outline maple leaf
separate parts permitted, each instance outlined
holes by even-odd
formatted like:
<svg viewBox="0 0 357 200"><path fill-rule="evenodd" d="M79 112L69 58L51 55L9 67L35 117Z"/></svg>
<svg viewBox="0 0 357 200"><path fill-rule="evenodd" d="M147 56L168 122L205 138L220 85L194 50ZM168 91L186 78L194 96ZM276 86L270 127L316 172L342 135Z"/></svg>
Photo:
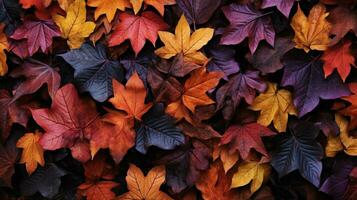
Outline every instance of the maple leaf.
<svg viewBox="0 0 357 200"><path fill-rule="evenodd" d="M295 47L300 49L304 49L305 52L309 52L311 50L317 50L322 51L326 50L328 46L330 41L329 37L329 33L331 29L331 24L325 18L330 14L326 12L326 7L322 4L317 4L311 9L308 17L305 16L300 7L300 5L298 6L298 10L292 19L291 25L295 32L295 36L293 40L296 44Z"/></svg>
<svg viewBox="0 0 357 200"><path fill-rule="evenodd" d="M242 159L246 160L248 157L251 149L253 149L267 157L269 156L265 149L264 144L260 138L266 136L271 136L276 134L269 129L256 123L249 123L251 124L239 125L233 125L228 128L224 134L220 141L220 146L225 145L229 145L229 153L232 154L237 151L238 151Z"/></svg>
<svg viewBox="0 0 357 200"><path fill-rule="evenodd" d="M250 108L255 111L260 111L260 115L257 121L260 125L267 126L273 121L275 128L280 132L285 132L287 127L288 119L288 115L296 115L297 113L296 109L293 104L292 95L289 91L284 89L278 90L277 85L278 84L268 83L268 89L265 93L261 93L254 101Z"/></svg>
<svg viewBox="0 0 357 200"><path fill-rule="evenodd" d="M61 148L71 148L72 156L82 162L89 160L91 156L88 142L93 136L93 135L105 130L99 119L94 105L89 102L79 99L76 89L72 84L67 84L58 90L52 102L52 105L50 109L47 108L31 110L34 119L45 131L39 142L44 150L55 150Z"/></svg>
<svg viewBox="0 0 357 200"><path fill-rule="evenodd" d="M227 145L223 145L219 146L219 144L216 144L214 147L212 155L214 161L216 161L219 157L223 165L224 172L226 173L236 164L239 159L239 152L236 151L232 153L230 153L229 148Z"/></svg>
<svg viewBox="0 0 357 200"><path fill-rule="evenodd" d="M146 93L146 89L142 81L139 77L136 71L130 78L127 82L125 86L124 86L113 79L113 83L114 97L110 98L109 100L117 109L125 111L130 118L132 116L141 121L141 117L152 107L152 103L145 104Z"/></svg>
<svg viewBox="0 0 357 200"><path fill-rule="evenodd" d="M110 180L114 179L113 169L110 165L105 162L106 157L101 154L96 156L93 160L91 160L84 164L85 173L86 181L78 186L79 192L82 196L86 196L88 200L110 200L115 198L115 193L111 190L115 187L119 186L119 184Z"/></svg>
<svg viewBox="0 0 357 200"><path fill-rule="evenodd" d="M280 177L284 176L293 171L298 169L301 175L310 182L318 188L320 181L320 177L322 169L322 165L321 160L323 156L323 150L320 144L315 141L315 139L319 133L319 129L312 124L308 122L303 121L299 121L289 127L289 133L279 135L277 138L278 143L278 147L272 158L271 164L278 173Z"/></svg>
<svg viewBox="0 0 357 200"><path fill-rule="evenodd" d="M273 73L282 68L283 68L283 64L281 62L281 57L286 53L292 49L293 49L295 44L292 42L292 38L290 37L277 37L275 40L274 48L270 47L269 45L263 44L257 49L253 55L252 60L252 65L259 70L264 73Z"/></svg>
<svg viewBox="0 0 357 200"><path fill-rule="evenodd" d="M239 193L237 191L231 190L230 189L231 180L232 176L230 175L226 175L222 168L222 164L218 163L220 162L216 162L212 164L211 164L210 168L205 172L204 172L198 180L195 185L196 185L197 189L201 191L203 199L208 200L225 200L240 199Z"/></svg>
<svg viewBox="0 0 357 200"><path fill-rule="evenodd" d="M109 22L111 22L114 18L115 14L117 10L118 9L122 11L125 11L125 8L129 8L130 6L129 2L125 0L104 1L102 1L104 0L89 0L87 3L88 6L92 7L96 7L96 9L94 14L94 18L96 21L99 17L101 15L105 14Z"/></svg>
<svg viewBox="0 0 357 200"><path fill-rule="evenodd" d="M187 19L190 24L203 24L207 22L212 16L215 10L220 6L221 2L221 0L177 0L177 5L180 7Z"/></svg>
<svg viewBox="0 0 357 200"><path fill-rule="evenodd" d="M44 156L44 152L42 148L39 143L40 138L43 134L37 131L34 133L27 133L23 136L17 141L16 146L18 148L23 148L22 154L20 162L22 164L26 164L26 169L29 175L31 175L36 169L38 164L42 165L43 167L45 163Z"/></svg>
<svg viewBox="0 0 357 200"><path fill-rule="evenodd" d="M107 109L108 113L102 118L102 120L114 126L107 126L109 130L103 134L96 134L93 139L91 143L92 158L100 148L109 148L111 154L113 159L118 164L123 158L129 149L135 145L135 141L134 122L133 118L127 118L125 114L114 110Z"/></svg>
<svg viewBox="0 0 357 200"><path fill-rule="evenodd" d="M8 71L8 67L6 61L6 55L4 51L5 49L6 51L9 47L9 46L6 35L7 34L3 33L4 27L4 25L0 24L0 76L4 76L7 72Z"/></svg>
<svg viewBox="0 0 357 200"><path fill-rule="evenodd" d="M93 46L85 42L79 49L75 49L68 52L60 55L61 57L75 69L74 75L75 81L78 83L80 92L88 91L94 99L100 102L107 100L109 96L113 95L112 80L114 78L117 80L123 80L123 70L120 66L119 61L109 60L106 55L106 49L104 45L100 44Z"/></svg>
<svg viewBox="0 0 357 200"><path fill-rule="evenodd" d="M33 6L34 6L38 9L43 9L49 6L50 5L52 0L19 0L19 3L23 5L21 6L26 9L28 9L32 7Z"/></svg>
<svg viewBox="0 0 357 200"><path fill-rule="evenodd" d="M135 14L137 14L140 10L142 6L143 2L145 2L145 4L153 6L163 17L164 13L164 8L165 2L168 0L129 0L133 8Z"/></svg>
<svg viewBox="0 0 357 200"><path fill-rule="evenodd" d="M66 17L57 14L53 16L53 19L60 29L61 33L61 37L68 40L67 43L71 49L79 48L84 41L84 39L90 35L94 31L95 27L95 23L91 22L86 22L86 7L85 9L86 4L84 0L76 0L68 6Z"/></svg>
<svg viewBox="0 0 357 200"><path fill-rule="evenodd" d="M273 7L275 6L284 16L288 18L291 10L294 4L295 0L263 0L261 7L264 8Z"/></svg>
<svg viewBox="0 0 357 200"><path fill-rule="evenodd" d="M348 32L353 31L356 36L357 36L357 15L355 11L349 7L345 6L339 6L331 10L329 17L327 18L328 20L332 25L332 27L330 33L332 35L335 37L331 40L330 45L334 45L338 43Z"/></svg>
<svg viewBox="0 0 357 200"><path fill-rule="evenodd" d="M161 17L150 11L146 11L141 14L141 16L128 14L126 13L121 13L119 16L120 23L116 26L114 31L110 37L108 42L110 46L115 46L120 44L127 39L129 39L136 55L138 54L140 50L144 47L145 43L145 39L148 39L154 46L157 39L157 35L158 31L167 30L168 26L162 19Z"/></svg>
<svg viewBox="0 0 357 200"><path fill-rule="evenodd" d="M193 185L198 179L202 172L203 171L209 169L209 160L211 155L211 151L208 146L198 140L193 140L192 142L182 146L174 151L168 154L161 157L157 162L160 164L165 164L167 171L167 185L176 193L180 192L186 188Z"/></svg>
<svg viewBox="0 0 357 200"><path fill-rule="evenodd" d="M58 28L53 22L52 20L25 20L23 24L17 28L13 34L12 33L11 38L17 40L26 39L27 41L27 46L29 54L29 56L31 56L36 53L39 49L44 53L48 53L49 49L52 45L52 38L60 36L61 34Z"/></svg>
<svg viewBox="0 0 357 200"><path fill-rule="evenodd" d="M233 175L232 180L231 188L241 187L246 185L250 183L250 191L253 193L257 191L261 186L263 182L268 176L270 172L270 165L267 163L262 163L255 161L247 161L249 162L244 162L239 165L238 167L238 171Z"/></svg>
<svg viewBox="0 0 357 200"><path fill-rule="evenodd" d="M220 43L226 45L233 45L241 43L247 36L249 39L249 49L253 54L256 50L260 41L265 40L272 46L274 46L275 31L274 30L270 19L267 14L264 14L257 10L251 5L242 5L234 3L222 8L223 12L226 17L230 22L230 25L225 29L221 39Z"/></svg>
<svg viewBox="0 0 357 200"><path fill-rule="evenodd" d="M52 198L59 192L59 189L61 185L61 177L66 175L68 173L67 172L56 165L52 163L50 164L46 164L45 168L40 168L34 172L31 176L26 177L20 184L19 188L22 195L28 196L33 195L37 192L39 192L43 197L51 199Z"/></svg>
<svg viewBox="0 0 357 200"><path fill-rule="evenodd" d="M15 136L15 134L11 134L11 135L8 140L4 144L0 143L0 180L5 183L6 186L11 186L12 175L15 173L15 164L16 164L19 157L19 151L16 147L16 143L17 139Z"/></svg>
<svg viewBox="0 0 357 200"><path fill-rule="evenodd" d="M47 84L48 92L51 97L54 98L56 92L60 86L60 82L61 78L59 74L55 69L51 67L46 64L36 60L29 60L24 62L22 66L15 69L11 72L10 76L17 78L22 76L26 76L26 80L17 86L13 92L14 96L13 97L13 101L25 95L34 93L38 90L45 84Z"/></svg>
<svg viewBox="0 0 357 200"><path fill-rule="evenodd" d="M173 199L163 192L159 190L161 185L164 184L166 171L164 166L158 166L151 169L145 177L143 173L139 168L132 164L130 164L127 174L126 179L125 177L127 183L129 192L128 192L117 197L116 199L120 200L129 199L135 200L150 199L170 200Z"/></svg>
<svg viewBox="0 0 357 200"><path fill-rule="evenodd" d="M324 62L324 70L325 78L330 75L331 75L335 68L336 68L342 79L345 83L345 81L350 72L350 67L351 65L355 67L355 59L350 50L351 45L351 41L342 41L336 45L327 49L321 58Z"/></svg>
<svg viewBox="0 0 357 200"><path fill-rule="evenodd" d="M216 97L217 105L217 109L224 107L226 102L231 100L233 105L231 109L233 110L228 114L226 113L224 117L226 119L230 118L233 113L243 98L248 104L252 104L254 99L256 95L256 91L263 92L265 91L267 86L261 79L258 71L245 71L247 72L242 72L230 78L228 82L217 90Z"/></svg>
<svg viewBox="0 0 357 200"><path fill-rule="evenodd" d="M169 32L165 32L159 31L158 33L161 41L166 45L154 51L160 58L168 59L180 53L183 53L185 61L189 62L193 62L197 64L203 64L207 61L207 57L202 53L197 51L200 49L213 37L214 29L210 28L201 28L190 34L190 27L184 15L182 15L175 29L175 35Z"/></svg>
<svg viewBox="0 0 357 200"><path fill-rule="evenodd" d="M300 117L313 110L318 104L320 99L334 99L345 96L349 95L351 93L348 89L343 83L340 77L335 73L325 79L323 72L322 66L322 62L313 58L312 58L302 51L298 50L299 51L291 51L283 57L284 72L282 80L282 86L293 86L294 90L294 104L299 111L298 116Z"/></svg>

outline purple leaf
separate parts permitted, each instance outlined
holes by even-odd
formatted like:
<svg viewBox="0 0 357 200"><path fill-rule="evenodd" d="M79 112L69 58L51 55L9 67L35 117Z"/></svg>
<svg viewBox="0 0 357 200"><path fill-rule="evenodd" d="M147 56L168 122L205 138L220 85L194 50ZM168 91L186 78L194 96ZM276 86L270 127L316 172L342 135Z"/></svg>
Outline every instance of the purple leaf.
<svg viewBox="0 0 357 200"><path fill-rule="evenodd" d="M295 0L263 0L261 7L264 8L272 7L276 6L276 8L288 18L292 7L293 7Z"/></svg>
<svg viewBox="0 0 357 200"><path fill-rule="evenodd" d="M326 180L322 185L319 190L323 192L333 196L333 199L340 199L342 200L348 186L349 179L349 175L352 170L357 164L357 160L353 158L343 155L342 156L338 156L333 167L333 174L328 178Z"/></svg>
<svg viewBox="0 0 357 200"><path fill-rule="evenodd" d="M176 1L178 5L183 12L185 16L190 24L194 23L197 24L202 24L207 22L211 17L216 9L217 9L221 2L221 0L178 0Z"/></svg>
<svg viewBox="0 0 357 200"><path fill-rule="evenodd" d="M260 41L265 40L272 46L274 45L275 32L272 25L270 17L266 14L262 13L254 8L250 5L231 4L222 9L226 18L230 21L230 25L226 28L222 36L221 40L221 44L228 45L233 45L241 43L245 38L249 37L249 46L251 53L254 53L256 50Z"/></svg>
<svg viewBox="0 0 357 200"><path fill-rule="evenodd" d="M57 37L61 34L58 28L54 23L52 20L33 20L35 21L26 20L23 25L19 26L15 31L13 35L11 35L11 38L17 40L27 39L28 49L30 56L37 52L40 48L43 53L47 53L52 44L52 39L53 37Z"/></svg>
<svg viewBox="0 0 357 200"><path fill-rule="evenodd" d="M325 100L334 99L344 96L348 96L350 93L349 89L344 85L340 77L335 73L334 73L326 79L325 78L322 67L323 63L316 59L312 58L301 50L295 50L288 53L283 57L284 72L282 80L282 86L293 86L294 90L294 103L297 108L299 112L299 117L303 116L307 113L311 111L318 105L320 98Z"/></svg>
<svg viewBox="0 0 357 200"><path fill-rule="evenodd" d="M246 71L248 72L238 74L233 76L230 80L217 91L216 96L217 106L217 110L225 106L226 101L233 101L233 109L231 109L231 112L234 112L236 107L239 105L240 101L244 98L247 103L250 104L252 103L256 95L256 90L260 92L265 92L267 85L260 79L258 71ZM232 114L228 114L229 116Z"/></svg>
<svg viewBox="0 0 357 200"><path fill-rule="evenodd" d="M208 71L221 71L225 73L224 79L227 80L229 75L237 73L239 70L239 64L235 61L234 57L235 55L235 51L233 48L226 46L217 46L208 50L208 53L211 58L210 62L206 66Z"/></svg>

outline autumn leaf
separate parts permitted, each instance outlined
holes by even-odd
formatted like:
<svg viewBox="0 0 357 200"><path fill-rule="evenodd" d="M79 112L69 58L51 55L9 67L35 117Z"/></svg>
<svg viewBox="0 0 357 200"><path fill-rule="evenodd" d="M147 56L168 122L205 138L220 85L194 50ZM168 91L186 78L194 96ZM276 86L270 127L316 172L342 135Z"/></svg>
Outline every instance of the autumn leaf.
<svg viewBox="0 0 357 200"><path fill-rule="evenodd" d="M177 0L177 5L180 7L184 14L190 24L203 24L207 22L212 16L215 10L220 6L221 2L221 0Z"/></svg>
<svg viewBox="0 0 357 200"><path fill-rule="evenodd" d="M94 134L98 134L102 131L108 131L98 118L98 115L93 104L87 101L80 99L76 90L72 84L67 84L58 90L52 102L52 105L50 109L46 108L30 110L34 119L45 131L39 142L44 150L56 150L62 148L70 148L73 157L81 162L85 162L91 158L90 147L88 141L92 138Z"/></svg>
<svg viewBox="0 0 357 200"><path fill-rule="evenodd" d="M350 72L350 67L351 65L355 67L355 59L351 52L350 48L352 43L350 42L352 41L345 41L345 40L332 47L330 47L326 50L321 58L324 62L324 71L325 77L326 77L332 74L336 67L337 71L340 75L343 81L345 81Z"/></svg>
<svg viewBox="0 0 357 200"><path fill-rule="evenodd" d="M357 83L351 83L347 85L353 94L350 95L346 97L343 97L341 98L351 103L351 105L341 111L342 114L350 117L351 121L350 119L349 128L347 129L351 130L357 127L357 120L356 116L357 112Z"/></svg>
<svg viewBox="0 0 357 200"><path fill-rule="evenodd" d="M239 192L234 190L230 190L231 178L233 177L230 175L226 175L223 170L222 164L218 163L220 162L216 162L212 164L208 170L201 174L201 176L198 180L195 185L196 185L197 189L201 191L203 199L206 200L226 200L241 199L239 195Z"/></svg>
<svg viewBox="0 0 357 200"><path fill-rule="evenodd" d="M163 17L164 13L164 9L165 1L168 1L166 0L129 0L133 8L135 14L137 14L140 10L141 8L143 3L145 2L145 4L153 6Z"/></svg>
<svg viewBox="0 0 357 200"><path fill-rule="evenodd" d="M291 10L294 4L295 0L263 0L261 7L264 8L272 7L275 6L284 16L288 18Z"/></svg>
<svg viewBox="0 0 357 200"><path fill-rule="evenodd" d="M182 52L186 61L193 62L199 64L203 64L207 61L207 57L202 53L197 50L201 49L213 36L214 29L210 28L201 28L190 34L190 27L184 15L182 15L176 27L175 31L175 35L169 32L165 32L159 31L159 36L161 41L166 45L154 51L160 58L168 59Z"/></svg>
<svg viewBox="0 0 357 200"><path fill-rule="evenodd" d="M202 67L192 72L190 78L187 79L184 86L184 91L181 97L181 100L172 103L168 105L166 112L175 117L179 120L184 117L188 119L191 117L187 117L188 111L185 111L186 107L194 114L196 106L205 105L209 105L215 103L211 98L207 96L206 92L211 89L217 86L218 82L222 78L224 74L221 72L206 72L206 68ZM182 114L175 113L177 112Z"/></svg>
<svg viewBox="0 0 357 200"><path fill-rule="evenodd" d="M68 40L67 43L71 49L79 48L84 41L84 39L90 35L94 31L95 27L95 23L91 22L86 22L86 7L85 9L86 4L84 0L76 0L68 6L66 17L57 14L53 16L53 19L60 29L61 33L61 37Z"/></svg>
<svg viewBox="0 0 357 200"><path fill-rule="evenodd" d="M224 145L228 145L229 149L229 153L232 154L238 151L243 160L247 159L251 150L254 149L258 152L267 157L269 156L266 150L263 142L261 138L262 137L275 135L276 133L265 127L256 123L249 123L251 124L239 125L233 125L228 128L225 132L219 144L220 146Z"/></svg>
<svg viewBox="0 0 357 200"><path fill-rule="evenodd" d="M236 164L239 159L239 152L236 151L232 153L229 151L229 147L225 145L219 146L218 144L216 145L215 145L212 156L214 161L220 158L221 161L223 165L224 172L226 173Z"/></svg>
<svg viewBox="0 0 357 200"><path fill-rule="evenodd" d="M16 146L18 148L23 148L22 154L20 162L22 164L26 164L26 169L29 175L31 175L36 169L38 164L42 165L43 167L45 163L44 156L44 152L40 144L39 143L40 138L43 134L37 131L34 133L27 133L23 136L17 141Z"/></svg>
<svg viewBox="0 0 357 200"><path fill-rule="evenodd" d="M265 40L272 46L274 46L275 32L271 22L270 16L261 12L257 10L251 5L241 5L237 3L233 3L229 5L222 8L223 12L226 17L230 22L229 26L225 28L220 43L226 45L233 45L241 43L245 38L249 37L249 48L251 53L254 53L256 50L260 41Z"/></svg>
<svg viewBox="0 0 357 200"><path fill-rule="evenodd" d="M116 199L119 200L131 199L132 200L153 199L168 200L173 199L160 190L160 186L164 183L166 171L164 166L158 166L151 169L145 177L143 173L139 168L132 164L130 164L127 174L126 179L127 185L129 192L126 193L117 197Z"/></svg>
<svg viewBox="0 0 357 200"><path fill-rule="evenodd" d="M40 50L44 53L48 53L51 49L53 37L57 37L61 35L61 34L58 28L54 23L52 20L25 20L23 24L17 28L13 34L11 36L12 39L19 40L26 39L27 41L27 46L29 54L29 56L31 56L37 52L39 50Z"/></svg>
<svg viewBox="0 0 357 200"><path fill-rule="evenodd" d="M261 186L268 176L270 172L270 165L267 163L262 163L255 161L251 161L247 162L244 162L238 166L238 171L233 175L232 180L231 188L234 188L244 186L250 183L250 189L252 193L256 192Z"/></svg>
<svg viewBox="0 0 357 200"><path fill-rule="evenodd" d="M49 6L50 5L52 0L19 0L19 3L23 5L21 6L26 9L31 8L33 6L34 6L38 9L43 9Z"/></svg>
<svg viewBox="0 0 357 200"><path fill-rule="evenodd" d="M57 0L58 3L61 9L65 10L63 11L68 11L66 10L70 7L68 6L74 2L74 0Z"/></svg>
<svg viewBox="0 0 357 200"><path fill-rule="evenodd" d="M256 97L253 103L249 108L255 111L261 111L257 122L264 126L268 126L273 120L274 127L280 132L285 132L286 130L288 119L288 115L297 115L297 112L293 104L292 94L287 90L284 89L278 90L277 85L272 83L268 83L268 89L265 93L261 93L258 97Z"/></svg>
<svg viewBox="0 0 357 200"><path fill-rule="evenodd" d="M295 47L300 49L304 49L305 52L309 52L311 50L317 50L322 51L326 50L328 46L330 41L329 37L329 33L331 29L331 24L325 18L330 14L326 12L326 7L322 4L317 4L311 9L308 17L305 16L300 7L300 5L298 6L298 10L292 19L291 25L295 32L295 36L293 40L296 44Z"/></svg>
<svg viewBox="0 0 357 200"><path fill-rule="evenodd" d="M121 13L119 16L120 23L116 26L114 31L110 37L108 42L110 47L118 45L125 41L127 39L129 39L136 55L138 54L140 50L144 47L146 38L154 45L157 39L157 35L158 31L167 30L168 26L162 19L161 17L150 11L146 11L140 15L133 15L125 13Z"/></svg>
<svg viewBox="0 0 357 200"><path fill-rule="evenodd" d="M130 78L127 82L125 86L113 79L113 83L114 97L110 98L109 100L117 109L125 111L130 118L132 116L139 120L141 120L142 115L146 113L152 106L152 103L145 104L146 93L146 89L142 81L139 77L136 71Z"/></svg>
<svg viewBox="0 0 357 200"><path fill-rule="evenodd" d="M96 21L98 19L100 15L104 15L105 14L109 22L111 22L114 18L115 14L117 10L125 11L125 8L129 8L130 6L129 2L126 0L115 0L111 1L99 0L88 0L87 5L91 7L96 7L94 17Z"/></svg>
<svg viewBox="0 0 357 200"><path fill-rule="evenodd" d="M4 29L5 26L2 24L0 24L0 76L4 76L7 72L8 71L8 67L6 61L6 55L4 51L5 49L6 51L9 47L8 41L5 33L3 33Z"/></svg>
<svg viewBox="0 0 357 200"><path fill-rule="evenodd" d="M340 150L344 150L345 153L351 156L357 156L357 139L352 136L349 136L348 121L342 116L338 114L336 114L335 117L336 122L339 127L340 131L339 139L340 142L336 141L328 141L328 144L326 148L330 150L328 151L334 150L332 151L336 152ZM334 142L334 146L332 143L330 142Z"/></svg>

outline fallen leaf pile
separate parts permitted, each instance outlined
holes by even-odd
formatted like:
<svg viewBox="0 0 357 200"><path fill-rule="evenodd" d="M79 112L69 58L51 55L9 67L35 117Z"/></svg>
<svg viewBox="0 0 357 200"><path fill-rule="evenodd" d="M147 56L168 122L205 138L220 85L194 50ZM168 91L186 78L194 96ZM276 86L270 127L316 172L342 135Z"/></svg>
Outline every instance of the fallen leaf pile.
<svg viewBox="0 0 357 200"><path fill-rule="evenodd" d="M201 200L321 199L346 200L357 200L357 0L77 0L0 0L0 200L32 199L37 200Z"/></svg>

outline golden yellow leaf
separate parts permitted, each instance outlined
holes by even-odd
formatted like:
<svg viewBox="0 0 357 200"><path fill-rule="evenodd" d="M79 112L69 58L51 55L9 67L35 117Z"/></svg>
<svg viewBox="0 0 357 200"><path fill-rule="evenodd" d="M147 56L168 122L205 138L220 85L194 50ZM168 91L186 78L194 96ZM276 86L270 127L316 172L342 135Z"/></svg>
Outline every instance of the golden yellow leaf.
<svg viewBox="0 0 357 200"><path fill-rule="evenodd" d="M295 36L293 40L296 44L295 48L304 49L306 53L312 50L318 50L322 51L327 49L330 41L329 37L329 33L331 28L331 24L325 18L330 14L326 12L326 8L323 4L319 3L311 9L308 17L306 17L299 6L297 11L292 20L291 25L295 32Z"/></svg>
<svg viewBox="0 0 357 200"><path fill-rule="evenodd" d="M39 145L39 140L42 134L40 132L36 131L35 133L27 133L23 136L17 141L16 146L18 148L23 148L22 154L20 162L22 164L26 164L26 169L29 174L31 174L36 170L37 166L37 164L39 164L43 167L45 163L43 154L44 152L40 144Z"/></svg>
<svg viewBox="0 0 357 200"><path fill-rule="evenodd" d="M57 14L53 16L53 19L60 29L62 38L67 39L67 43L71 49L79 48L84 41L86 37L88 37L94 30L96 25L92 22L86 22L86 4L84 0L76 0L68 6L66 17Z"/></svg>
<svg viewBox="0 0 357 200"><path fill-rule="evenodd" d="M142 6L143 2L145 2L145 4L153 6L163 17L164 13L164 5L171 5L169 4L173 2L165 2L168 0L129 0L133 8L135 14L137 14L140 10Z"/></svg>
<svg viewBox="0 0 357 200"><path fill-rule="evenodd" d="M91 7L96 7L95 14L95 19L96 21L99 17L101 15L105 14L109 22L111 22L114 18L115 14L117 10L118 9L122 11L125 11L125 8L129 8L131 7L128 1L129 0L113 0L109 1L101 0L88 0L87 5Z"/></svg>
<svg viewBox="0 0 357 200"><path fill-rule="evenodd" d="M265 163L262 163L254 161L249 161L251 162L243 162L243 163L239 165L238 170L233 176L232 181L231 188L234 188L244 186L250 183L251 183L250 188L251 192L253 193L259 189L264 181L267 177L269 174L271 169L269 164Z"/></svg>
<svg viewBox="0 0 357 200"><path fill-rule="evenodd" d="M65 11L67 11L68 8L71 3L73 3L74 0L57 0L58 3L62 10L63 9Z"/></svg>
<svg viewBox="0 0 357 200"><path fill-rule="evenodd" d="M152 168L145 177L143 173L137 166L131 164L127 173L126 180L128 187L129 192L126 193L117 197L116 199L119 200L169 200L173 199L163 192L159 190L161 185L165 182L165 168L166 167L162 166Z"/></svg>
<svg viewBox="0 0 357 200"><path fill-rule="evenodd" d="M225 173L226 173L236 164L239 159L239 153L236 151L230 155L228 146L220 146L216 145L213 151L213 159L214 161L218 159L219 157L222 162Z"/></svg>
<svg viewBox="0 0 357 200"><path fill-rule="evenodd" d="M268 83L268 88L266 92L261 94L257 97L255 99L253 103L249 108L255 111L260 111L260 115L258 119L258 123L264 126L267 126L273 121L275 128L280 132L285 132L286 130L288 119L288 115L296 115L297 113L296 109L293 104L292 95L289 91L284 89L278 90L276 83Z"/></svg>
<svg viewBox="0 0 357 200"><path fill-rule="evenodd" d="M176 27L175 31L175 35L169 32L159 31L159 36L161 40L166 46L160 48L155 51L156 54L162 58L168 59L180 53L183 53L185 61L189 62L193 62L197 64L203 64L207 61L207 57L202 53L197 50L201 49L213 36L214 29L210 28L201 28L197 30L190 35L190 27L184 15L182 15Z"/></svg>
<svg viewBox="0 0 357 200"><path fill-rule="evenodd" d="M344 149L345 153L351 156L357 156L357 139L354 138L348 134L348 121L342 116L338 114L335 115L335 120L340 130L340 139L344 147Z"/></svg>
<svg viewBox="0 0 357 200"><path fill-rule="evenodd" d="M3 34L4 25L2 24L0 24L0 76L2 76L6 74L8 70L8 67L6 61L6 55L4 51L5 50L7 50L9 45L8 44L7 38L5 34L4 32Z"/></svg>

